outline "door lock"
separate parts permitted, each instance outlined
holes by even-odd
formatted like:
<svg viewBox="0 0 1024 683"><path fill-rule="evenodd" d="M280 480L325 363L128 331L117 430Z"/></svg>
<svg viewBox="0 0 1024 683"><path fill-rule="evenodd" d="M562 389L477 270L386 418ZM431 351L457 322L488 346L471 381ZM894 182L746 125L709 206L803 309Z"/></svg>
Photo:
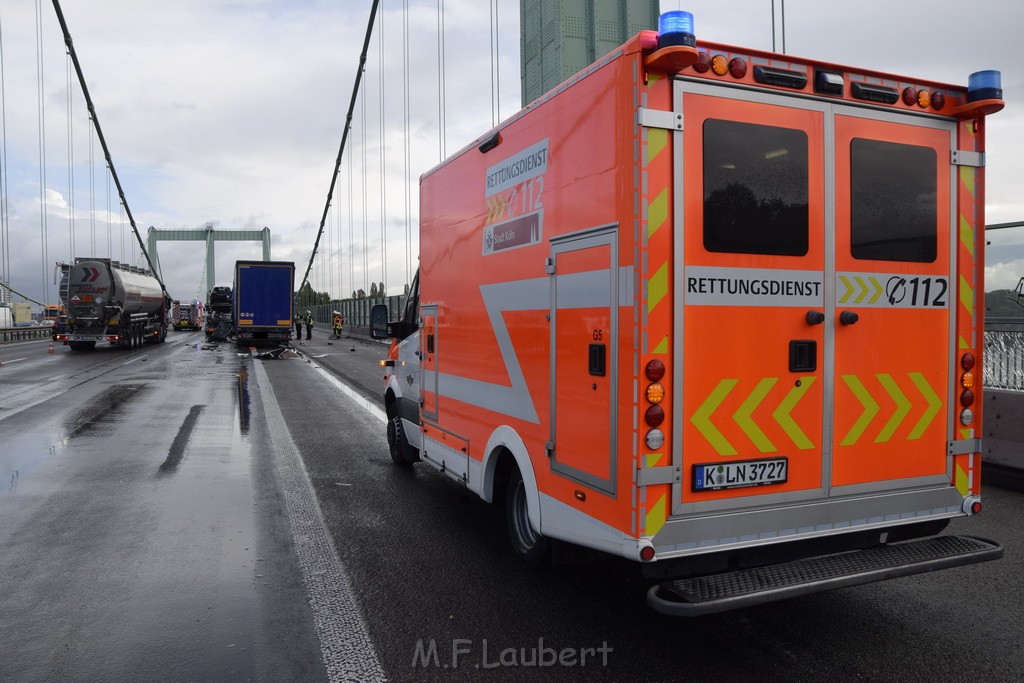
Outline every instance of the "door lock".
<svg viewBox="0 0 1024 683"><path fill-rule="evenodd" d="M840 314L840 323L845 326L846 325L852 325L858 322L859 318L858 314L852 311L842 311Z"/></svg>

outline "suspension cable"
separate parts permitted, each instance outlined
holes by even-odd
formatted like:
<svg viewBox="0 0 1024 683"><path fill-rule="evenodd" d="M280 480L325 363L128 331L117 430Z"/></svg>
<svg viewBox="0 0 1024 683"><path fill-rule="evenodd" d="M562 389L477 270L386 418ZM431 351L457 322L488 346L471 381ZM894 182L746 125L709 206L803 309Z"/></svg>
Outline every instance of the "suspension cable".
<svg viewBox="0 0 1024 683"><path fill-rule="evenodd" d="M382 259L382 274L380 283L382 287L386 285L387 277L387 252L386 229L387 218L386 211L386 144L385 140L384 87L385 53L384 49L385 27L385 12L382 5L380 20L380 29L378 33L379 53L378 71L379 75L379 87L378 100L379 104L380 164L380 228ZM379 291L378 296L383 297L385 292Z"/></svg>
<svg viewBox="0 0 1024 683"><path fill-rule="evenodd" d="M408 0L403 0L403 144L404 148L403 167L403 176L405 223L405 282L407 286L411 281L411 193L409 179L411 160L410 111L410 84L409 16Z"/></svg>
<svg viewBox="0 0 1024 683"><path fill-rule="evenodd" d="M43 54L42 13L40 0L35 1L36 14L37 76L38 102L39 143L40 165L40 221L43 288L44 298L49 300L49 280L47 276L48 248L48 235L46 215L46 161L45 138L45 98L44 83L45 79Z"/></svg>
<svg viewBox="0 0 1024 683"><path fill-rule="evenodd" d="M446 156L445 125L445 101L446 97L445 78L444 10L444 0L438 0L438 92L439 160L443 161Z"/></svg>
<svg viewBox="0 0 1024 683"><path fill-rule="evenodd" d="M367 162L367 154L366 135L367 127L366 104L366 89L364 85L361 94L361 150L362 172L361 184L362 190L362 222L363 286L364 294L368 294L369 288L367 237L368 203Z"/></svg>
<svg viewBox="0 0 1024 683"><path fill-rule="evenodd" d="M366 32L360 55L356 76L341 142L336 160L331 182L313 249L309 262L298 291L302 290L308 279L324 228L328 211L333 195L342 158L350 130L353 113L365 65L369 43L378 6L380 0L373 0L368 19Z"/></svg>
<svg viewBox="0 0 1024 683"><path fill-rule="evenodd" d="M52 0L55 11L63 33L66 45L73 62L78 78L97 137L100 142L112 178L117 188L120 200L129 221L136 240L153 276L158 282L165 297L170 298L161 276L157 271L146 249L129 206L99 122L95 107L88 90L85 78L58 0ZM133 261L134 259L134 243L133 245Z"/></svg>
<svg viewBox="0 0 1024 683"><path fill-rule="evenodd" d="M73 263L76 249L75 240L74 179L74 105L72 82L72 66L70 55L66 53L67 102L68 120L68 175L69 195L68 199L69 213L69 263Z"/></svg>
<svg viewBox="0 0 1024 683"><path fill-rule="evenodd" d="M2 194L0 194L0 239L0 283L7 283L11 275L10 270L10 255L8 175L7 166L6 109L5 65L3 55L3 47L2 22L0 22L0 136L2 136L2 158L0 158L0 174L2 174ZM10 298L0 296L0 301L6 301Z"/></svg>

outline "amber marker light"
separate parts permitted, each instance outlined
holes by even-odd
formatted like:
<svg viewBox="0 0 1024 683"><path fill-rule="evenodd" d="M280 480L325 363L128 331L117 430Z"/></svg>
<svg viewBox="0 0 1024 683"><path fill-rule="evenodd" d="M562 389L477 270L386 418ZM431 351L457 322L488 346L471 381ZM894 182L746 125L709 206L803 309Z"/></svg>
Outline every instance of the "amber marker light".
<svg viewBox="0 0 1024 683"><path fill-rule="evenodd" d="M966 389L967 388L971 388L974 386L975 378L973 372L968 371L964 373L961 377L961 386Z"/></svg>
<svg viewBox="0 0 1024 683"><path fill-rule="evenodd" d="M654 404L658 404L665 398L665 391L663 385L657 382L655 382L647 386L645 396L648 402Z"/></svg>
<svg viewBox="0 0 1024 683"><path fill-rule="evenodd" d="M728 58L720 54L714 56L711 60L711 68L712 72L719 76L723 76L729 72L729 62Z"/></svg>

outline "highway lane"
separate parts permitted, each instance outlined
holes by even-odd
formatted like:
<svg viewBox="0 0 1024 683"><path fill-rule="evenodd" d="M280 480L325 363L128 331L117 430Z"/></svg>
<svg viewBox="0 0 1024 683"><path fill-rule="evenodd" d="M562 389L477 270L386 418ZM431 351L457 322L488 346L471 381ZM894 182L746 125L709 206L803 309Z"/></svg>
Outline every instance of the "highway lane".
<svg viewBox="0 0 1024 683"><path fill-rule="evenodd" d="M2 348L4 358L26 358L0 367L0 658L0 680L82 680L323 679L326 675L300 575L275 468L266 458L271 442L263 421L250 418L263 409L258 395L251 395L247 384L252 362L231 347L203 348L198 334L177 333L164 344L131 351L105 349L79 354L60 346L50 355L45 344Z"/></svg>
<svg viewBox="0 0 1024 683"><path fill-rule="evenodd" d="M1024 677L1020 648L1024 563L1019 541L1024 522L1024 494L986 488L983 515L954 523L954 530L994 538L1006 544L1006 558L991 563L839 591L695 620L666 618L648 609L635 565L612 557L565 553L550 571L532 571L515 562L508 549L502 513L422 464L408 472L390 464L378 405L384 347L371 341L329 340L319 337L298 347L305 359L253 361L229 346L206 347L196 334L172 335L170 344L117 355L45 355L39 369L61 361L80 376L59 393L0 419L4 447L0 461L0 680L71 678L321 680L389 678L393 680L631 679L800 680L1012 680ZM19 408L6 399L33 376L6 374L18 364L0 367L0 407ZM528 666L535 656L543 663L567 648L576 665ZM111 398L128 390L131 397L111 406Z"/></svg>
<svg viewBox="0 0 1024 683"><path fill-rule="evenodd" d="M694 620L672 619L649 610L635 565L618 558L570 555L550 571L531 571L515 562L508 549L502 512L421 463L408 472L391 466L381 421L336 389L331 377L340 377L378 403L381 374L373 363L384 351L370 341L330 345L316 339L301 346L311 363L265 363L291 434L307 467L337 549L352 578L382 665L395 680L512 680L526 676L560 680L623 679L641 675L663 680L852 680L1015 680L1024 677L1020 635L1024 630L1024 557L1019 542L1024 524L1024 494L986 487L982 516L952 523L950 531L994 538L1006 544L1006 556L1000 561L822 594ZM547 649L594 652L585 665L538 667L521 666ZM602 660L601 646L613 648Z"/></svg>

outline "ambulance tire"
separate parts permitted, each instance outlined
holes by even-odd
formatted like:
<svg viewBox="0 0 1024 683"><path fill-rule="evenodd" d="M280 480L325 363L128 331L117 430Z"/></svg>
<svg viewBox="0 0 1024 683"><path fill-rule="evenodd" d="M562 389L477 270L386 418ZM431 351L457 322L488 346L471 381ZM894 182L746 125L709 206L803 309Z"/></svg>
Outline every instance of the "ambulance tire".
<svg viewBox="0 0 1024 683"><path fill-rule="evenodd" d="M518 558L531 568L540 568L549 564L551 556L551 541L534 529L529 519L526 487L518 469L514 469L510 475L505 497L507 526L513 551Z"/></svg>
<svg viewBox="0 0 1024 683"><path fill-rule="evenodd" d="M409 467L419 459L407 441L397 405L393 403L388 409L387 437L391 459L396 466Z"/></svg>

